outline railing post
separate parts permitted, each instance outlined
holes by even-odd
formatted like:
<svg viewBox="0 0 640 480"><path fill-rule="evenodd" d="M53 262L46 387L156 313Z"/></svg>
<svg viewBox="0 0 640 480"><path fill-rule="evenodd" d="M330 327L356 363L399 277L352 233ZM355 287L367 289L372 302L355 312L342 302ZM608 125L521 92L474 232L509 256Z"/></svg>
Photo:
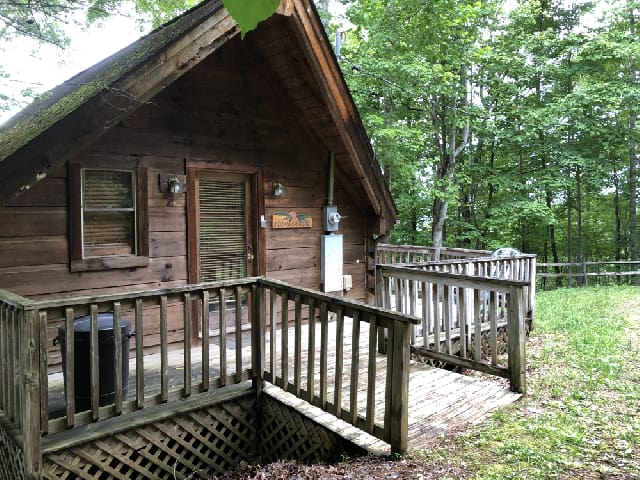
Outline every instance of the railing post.
<svg viewBox="0 0 640 480"><path fill-rule="evenodd" d="M253 388L257 390L258 394L262 391L264 383L265 359L265 337L266 313L265 305L266 307L265 288L261 285L255 284L251 286L253 301L252 300L253 310L251 313L252 359L252 378Z"/></svg>
<svg viewBox="0 0 640 480"><path fill-rule="evenodd" d="M508 359L508 367L510 374L510 382L511 390L517 392L522 393L526 393L526 358L525 341L526 337L524 324L525 320L523 300L523 288L519 287L510 287L507 327Z"/></svg>
<svg viewBox="0 0 640 480"><path fill-rule="evenodd" d="M251 298L252 311L250 312L251 330L251 341L252 367L251 371L252 385L256 392L256 430L258 433L255 437L254 454L259 455L262 450L262 443L261 439L263 407L263 398L265 363L265 337L266 315L266 304L265 287L258 283L251 284Z"/></svg>
<svg viewBox="0 0 640 480"><path fill-rule="evenodd" d="M385 431L388 431L388 440L391 446L391 454L404 454L408 446L408 405L410 350L410 324L394 320L392 328L393 332L390 336L390 349L387 362L387 385L391 387L387 389L385 402L386 406L385 413Z"/></svg>
<svg viewBox="0 0 640 480"><path fill-rule="evenodd" d="M38 480L42 478L41 422L40 370L40 335L39 314L37 310L20 310L19 323L23 333L22 338L23 342L21 356L21 388L23 388L22 422L25 476L26 480Z"/></svg>

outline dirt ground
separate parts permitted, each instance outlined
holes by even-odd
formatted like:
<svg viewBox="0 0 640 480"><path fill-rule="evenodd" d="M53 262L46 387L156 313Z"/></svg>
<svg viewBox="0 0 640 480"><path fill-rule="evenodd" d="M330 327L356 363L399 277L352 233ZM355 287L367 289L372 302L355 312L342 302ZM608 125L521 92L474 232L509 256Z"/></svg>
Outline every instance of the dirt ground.
<svg viewBox="0 0 640 480"><path fill-rule="evenodd" d="M447 465L436 465L412 458L410 455L401 459L396 459L381 457L363 457L346 460L337 464L321 464L305 465L290 461L282 461L264 465L253 465L241 464L235 469L221 476L217 476L212 479L239 480L277 480L348 479L353 480L376 479L410 479L417 480L458 479L465 478L469 472L459 466Z"/></svg>

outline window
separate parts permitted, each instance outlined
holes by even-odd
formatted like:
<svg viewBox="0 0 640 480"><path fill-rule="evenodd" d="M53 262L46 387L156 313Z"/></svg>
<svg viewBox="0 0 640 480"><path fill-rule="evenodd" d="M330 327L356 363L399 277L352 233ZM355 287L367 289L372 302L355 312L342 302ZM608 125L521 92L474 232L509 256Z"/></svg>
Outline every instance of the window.
<svg viewBox="0 0 640 480"><path fill-rule="evenodd" d="M69 170L71 234L71 271L99 270L143 266L148 265L148 244L146 222L146 173L144 169L128 170L114 170L94 168L84 168L76 164L71 164Z"/></svg>

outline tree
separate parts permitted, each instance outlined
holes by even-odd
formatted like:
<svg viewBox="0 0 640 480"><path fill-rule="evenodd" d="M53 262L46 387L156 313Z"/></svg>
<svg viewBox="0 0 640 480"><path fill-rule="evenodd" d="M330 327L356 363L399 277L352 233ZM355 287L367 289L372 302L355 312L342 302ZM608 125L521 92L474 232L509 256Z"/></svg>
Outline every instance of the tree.
<svg viewBox="0 0 640 480"><path fill-rule="evenodd" d="M425 2L417 0L406 0L389 3L378 0L365 0L350 4L348 14L350 21L357 26L343 50L343 58L351 64L346 68L346 74L373 140L379 159L391 181L392 191L397 198L415 198L416 202L399 202L401 223L399 234L406 241L424 236L425 226L430 225L434 245L441 246L445 238L446 221L451 203L456 204L459 192L456 176L461 156L469 144L472 130L469 113L472 108L470 98L473 88L472 68L481 49L479 41L484 28L495 13L494 4L469 0L461 1ZM392 134L396 134L404 146L401 150L394 147ZM431 203L431 212L424 208L425 203Z"/></svg>

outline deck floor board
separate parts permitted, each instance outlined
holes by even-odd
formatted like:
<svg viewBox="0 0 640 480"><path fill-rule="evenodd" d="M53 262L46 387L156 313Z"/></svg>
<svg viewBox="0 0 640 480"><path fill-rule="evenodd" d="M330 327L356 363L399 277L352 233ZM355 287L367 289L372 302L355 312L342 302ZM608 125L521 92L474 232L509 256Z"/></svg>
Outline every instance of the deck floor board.
<svg viewBox="0 0 640 480"><path fill-rule="evenodd" d="M412 361L410 366L409 395L409 448L417 448L483 419L493 410L517 400L521 395L509 391L505 380L488 380L473 377ZM268 393L293 406L312 418L318 419L334 430L377 454L390 453L389 445L274 386L269 386ZM359 366L357 396L358 414L364 418L366 412L369 340L368 323L362 323L359 341ZM341 408L349 411L350 395L352 339L351 319L345 316L344 357L342 384ZM384 412L384 391L386 383L386 356L376 354L375 422L382 427ZM145 374L145 398L151 398L160 392L160 353L144 356ZM329 323L327 366L327 401L333 404L336 372L336 322ZM62 374L49 375L50 418L64 415L64 400ZM184 385L183 351L169 351L169 389L181 389ZM202 348L198 345L191 350L193 392L199 392L202 379ZM214 386L220 370L220 341L218 337L210 337L210 380ZM307 390L308 343L308 325L302 325L301 389ZM316 339L314 355L314 395L320 397L320 324L316 322ZM294 329L292 321L288 330L288 388L294 381ZM227 375L236 374L235 334L230 333L227 340ZM267 370L274 370L277 377L281 377L282 361L280 354L282 334L281 328L276 335L277 355L273 363L266 359ZM243 331L242 369L249 369L251 364L251 348L249 331ZM127 399L136 398L135 358L131 358ZM270 337L267 328L266 353L270 353Z"/></svg>

